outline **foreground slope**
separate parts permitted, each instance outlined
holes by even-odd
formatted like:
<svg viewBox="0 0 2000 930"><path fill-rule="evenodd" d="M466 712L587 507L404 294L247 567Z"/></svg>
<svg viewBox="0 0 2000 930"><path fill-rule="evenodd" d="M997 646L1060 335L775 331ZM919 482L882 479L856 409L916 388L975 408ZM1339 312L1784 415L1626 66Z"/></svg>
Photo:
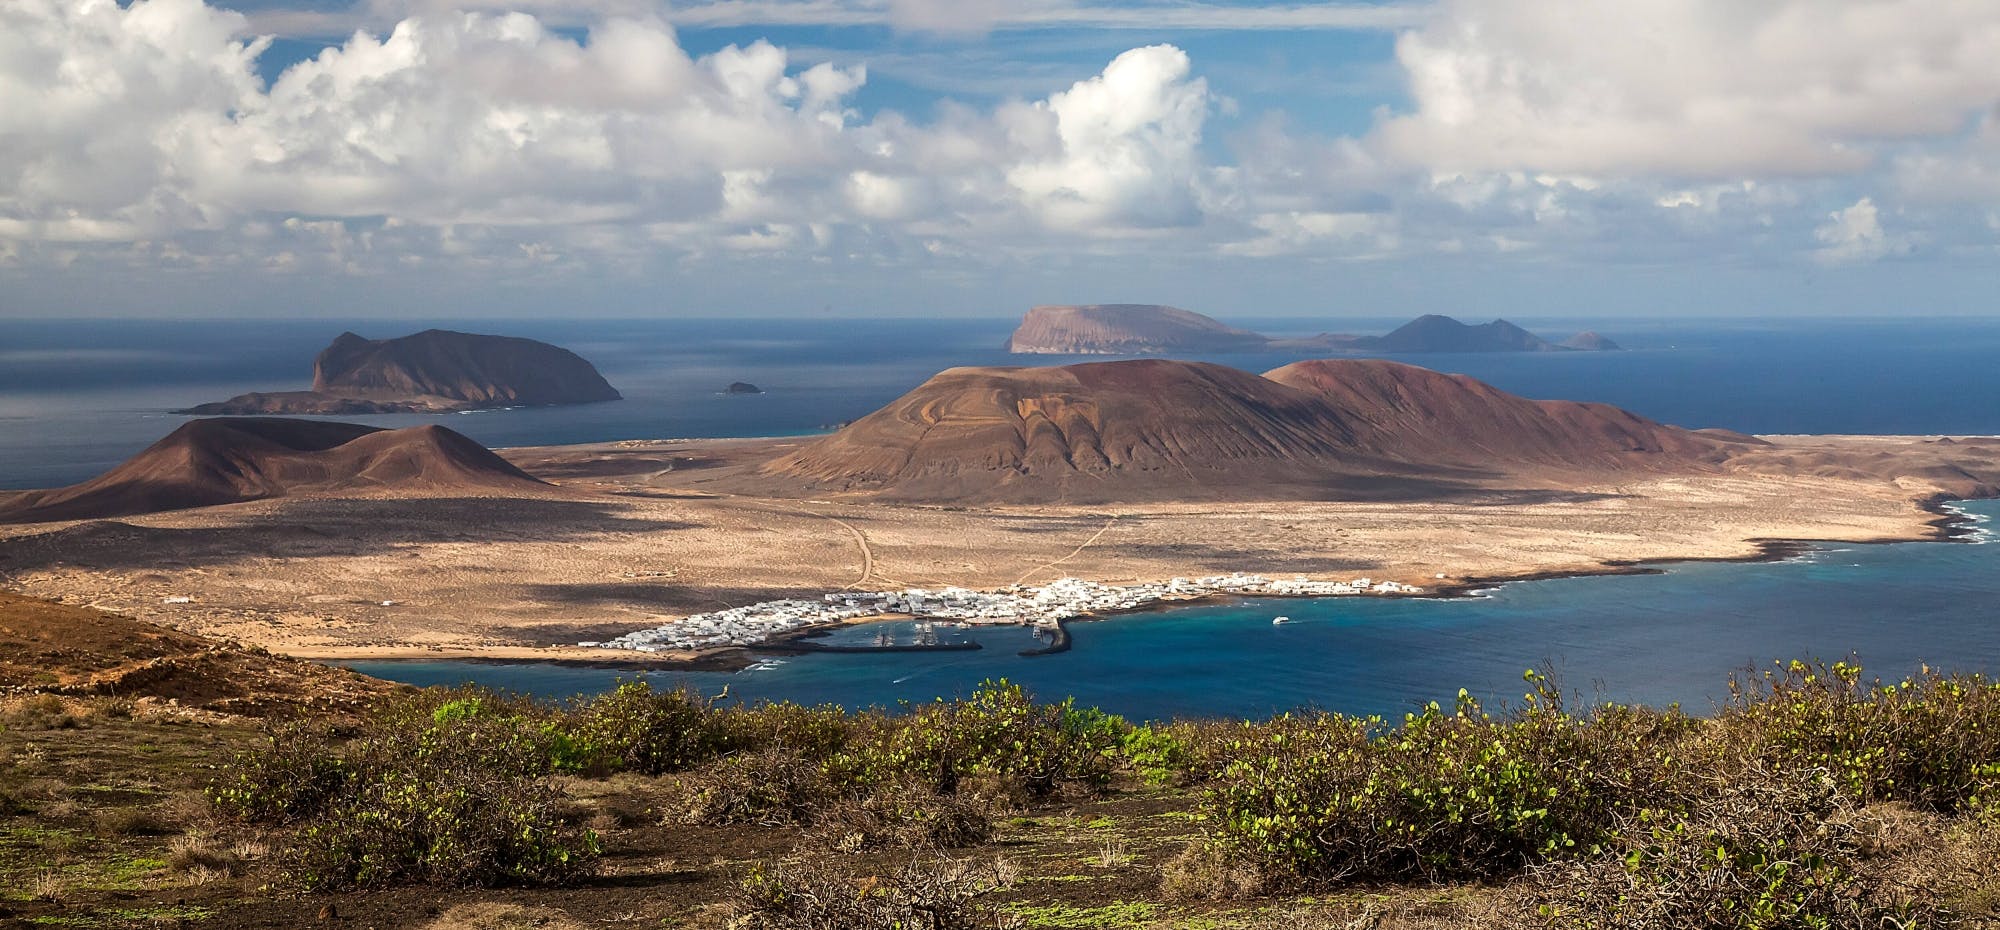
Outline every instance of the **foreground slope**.
<svg viewBox="0 0 2000 930"><path fill-rule="evenodd" d="M430 412L500 407L590 403L620 399L620 395L587 360L565 349L530 339L432 329L396 339L370 340L349 332L341 335L315 358L313 389L302 392L254 393L190 409L188 413L237 415L276 414L348 415L396 412Z"/></svg>
<svg viewBox="0 0 2000 930"><path fill-rule="evenodd" d="M465 436L437 425L391 430L350 424L271 418L193 420L107 473L74 486L17 495L0 503L0 524L102 518L209 506L300 494L387 491L410 493L499 492L540 489L546 486Z"/></svg>
<svg viewBox="0 0 2000 930"><path fill-rule="evenodd" d="M1340 496L1360 478L1388 475L1434 480L1497 473L1518 465L1578 471L1617 469L1696 470L1718 459L1730 442L1663 425L1602 405L1529 402L1476 381L1389 362L1325 360L1285 366L1266 378L1211 363L1140 360L1042 368L962 368L946 371L872 415L765 465L766 476L805 481L813 491L864 491L894 498L942 501L1023 501Z"/></svg>
<svg viewBox="0 0 2000 930"><path fill-rule="evenodd" d="M390 684L342 669L275 655L180 632L129 617L0 591L0 692L34 692L172 700L181 706L262 716L284 708L349 709L393 689Z"/></svg>

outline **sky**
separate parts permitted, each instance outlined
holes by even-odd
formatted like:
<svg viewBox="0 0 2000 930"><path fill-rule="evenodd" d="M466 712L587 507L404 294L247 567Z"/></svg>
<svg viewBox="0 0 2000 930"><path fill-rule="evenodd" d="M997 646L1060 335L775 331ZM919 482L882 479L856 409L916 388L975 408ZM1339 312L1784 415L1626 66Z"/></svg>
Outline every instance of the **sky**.
<svg viewBox="0 0 2000 930"><path fill-rule="evenodd" d="M1988 0L1440 0L1277 4L1219 0L72 0L0 0L0 317L1007 316L1039 303L1164 302L1224 317L1565 316L1991 315L2000 281L2000 5Z"/></svg>

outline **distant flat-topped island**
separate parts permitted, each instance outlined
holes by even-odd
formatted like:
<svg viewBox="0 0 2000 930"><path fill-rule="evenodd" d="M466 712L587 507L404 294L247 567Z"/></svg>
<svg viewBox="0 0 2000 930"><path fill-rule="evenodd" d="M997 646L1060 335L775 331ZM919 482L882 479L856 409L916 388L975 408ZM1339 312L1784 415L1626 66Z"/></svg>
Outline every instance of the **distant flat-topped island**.
<svg viewBox="0 0 2000 930"><path fill-rule="evenodd" d="M524 338L463 333L433 329L394 339L369 340L350 332L341 334L313 360L313 388L307 391L255 392L177 412L195 415L302 415L347 416L394 413L438 413L506 407L594 403L622 399L620 395L588 361L563 348Z"/></svg>
<svg viewBox="0 0 2000 930"><path fill-rule="evenodd" d="M1934 537L1940 500L2000 494L2000 440L1971 437L1755 437L1666 426L1605 405L1521 399L1473 380L1391 362L1335 359L1300 363L1260 375L1210 364L1155 360L1034 369L951 369L831 437L665 440L500 450L501 462L457 435L375 431L324 437L287 424L193 431L83 486L0 496L0 584L29 594L115 610L181 629L315 658L471 658L633 662L723 661L741 637L680 636L752 618L740 609L784 600L852 603L856 621L921 596L981 610L1031 601L1115 612L1128 600L1237 594L1432 595L1511 578L1630 570L1633 561L1767 556L1777 540L1896 540ZM238 491L235 498L183 498L184 509L158 510L145 494L166 486ZM578 646L657 630L651 652ZM266 474L267 484L241 489L231 475Z"/></svg>
<svg viewBox="0 0 2000 930"><path fill-rule="evenodd" d="M1622 347L1607 337L1592 331L1581 332L1560 342L1548 341L1503 319L1473 326L1443 315L1423 315L1381 337L1327 333L1297 338L1273 337L1230 326L1198 313L1168 306L1141 304L1107 304L1099 305L1045 305L1030 309L1005 346L1013 354L1133 356L1257 352L1372 354L1617 351Z"/></svg>

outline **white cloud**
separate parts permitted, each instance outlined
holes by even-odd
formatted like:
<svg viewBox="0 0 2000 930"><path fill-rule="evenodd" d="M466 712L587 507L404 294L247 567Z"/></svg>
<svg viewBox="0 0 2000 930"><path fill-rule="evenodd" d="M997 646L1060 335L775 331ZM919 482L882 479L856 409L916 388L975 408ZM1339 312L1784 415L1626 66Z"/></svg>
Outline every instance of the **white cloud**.
<svg viewBox="0 0 2000 930"><path fill-rule="evenodd" d="M221 265L240 247L282 269L328 268L352 273L417 262L549 261L596 252L613 262L651 252L815 252L851 246L930 253L917 243L972 235L985 241L1118 238L1134 229L1194 223L1207 167L1197 150L1211 98L1183 52L1168 45L1132 50L1060 94L985 110L947 106L926 126L888 110L864 121L850 102L867 78L865 68L795 64L785 50L761 41L696 57L685 52L671 26L656 19L607 19L576 39L525 13L413 16L382 35L363 32L290 67L264 88L253 72L261 43L237 40L241 19L193 0L137 0L125 8L107 0L0 0L0 242L167 242ZM156 262L158 250L125 254Z"/></svg>
<svg viewBox="0 0 2000 930"><path fill-rule="evenodd" d="M1830 214L1827 222L1816 229L1814 236L1823 245L1813 253L1816 260L1831 265L1871 262L1892 255L1907 252L1913 245L1909 237L1889 234L1882 228L1878 209L1870 198L1864 197L1850 206Z"/></svg>
<svg viewBox="0 0 2000 930"><path fill-rule="evenodd" d="M1445 0L1430 23L1399 38L1396 56L1407 70L1415 109L1380 126L1381 141L1396 155L1447 170L1548 172L1620 177L1757 178L1848 174L1873 165L1881 141L1953 135L1978 110L2000 100L2000 20L1990 0L1628 0L1616 4L1581 0Z"/></svg>
<svg viewBox="0 0 2000 930"><path fill-rule="evenodd" d="M228 113L258 98L258 85L250 69L264 43L236 41L242 18L192 0L144 0L124 9L112 0L0 0L0 237L86 241L130 239L215 222L207 205L187 199L176 176L184 154L229 125Z"/></svg>
<svg viewBox="0 0 2000 930"><path fill-rule="evenodd" d="M1010 169L1007 177L1050 226L1072 229L1104 225L1167 226L1192 224L1199 219L1196 184L1201 167L1199 151L1202 127L1211 103L1205 80L1189 77L1191 65L1186 53L1174 47L1161 44L1122 53L1099 75L1051 96L1046 102L1012 113L1010 132L1021 147L1038 154Z"/></svg>
<svg viewBox="0 0 2000 930"><path fill-rule="evenodd" d="M295 36L341 36L359 29L384 30L407 18L462 12L526 12L553 26L584 26L613 17L656 17L687 28L732 28L764 26L882 26L917 32L974 35L993 30L1066 28L1158 32L1162 30L1237 31L1290 30L1341 31L1388 31L1416 25L1427 16L1424 3L1320 3L1250 6L1182 0L1150 0L1140 3L1077 3L1070 0L709 0L705 2L671 2L667 0L365 0L345 9L266 8L250 14L249 22L255 31Z"/></svg>

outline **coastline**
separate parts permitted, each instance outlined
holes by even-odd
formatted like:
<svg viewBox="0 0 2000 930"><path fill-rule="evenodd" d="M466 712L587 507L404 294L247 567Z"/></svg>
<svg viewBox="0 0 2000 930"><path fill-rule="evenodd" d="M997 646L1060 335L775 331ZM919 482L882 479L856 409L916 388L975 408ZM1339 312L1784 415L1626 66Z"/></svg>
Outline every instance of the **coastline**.
<svg viewBox="0 0 2000 930"><path fill-rule="evenodd" d="M582 647L701 615L779 600L948 588L989 594L1070 577L1110 589L1114 597L1076 600L1078 621L1235 598L1288 596L1277 589L1173 593L1163 579L1205 580L1254 572L1270 580L1375 578L1427 589L1413 596L1448 599L1519 581L1657 572L1677 562L1791 559L1817 545L1960 539L1972 531L1951 504L2000 494L2000 484L1957 479L1942 464L2000 452L1917 437L1823 437L1779 443L1738 467L1702 474L1640 474L1571 481L1521 476L1448 492L1414 486L1382 500L1268 500L944 507L842 495L797 500L711 489L704 475L769 456L784 440L648 441L506 450L522 467L551 476L558 486L498 508L488 499L388 495L284 498L99 521L0 528L0 583L29 595L118 612L174 629L317 660L522 662L639 669L736 669L757 661L748 646L781 648L815 632L810 622L780 637L686 638L650 653ZM1296 596L1386 596L1301 587ZM1113 608L1118 589L1133 595L1131 610ZM852 614L841 625L891 618Z"/></svg>
<svg viewBox="0 0 2000 930"><path fill-rule="evenodd" d="M1854 539L1793 540L1785 539L1749 539L1757 551L1746 555L1695 556L1639 561L1612 560L1595 569L1533 572L1472 577L1412 594L1362 594L1335 596L1312 594L1242 594L1225 592L1164 599L1128 609L1095 612L1056 622L1056 638L1048 645L1019 651L1019 657L1031 658L1071 652L1076 642L1070 626L1203 605L1235 603L1250 600L1308 600L1369 598L1435 600L1469 598L1505 585L1548 580L1666 574L1680 564L1752 564L1788 561L1829 547L1971 542L1978 532L1976 519L1952 506L1967 501L1999 498L1959 498L1940 495L1912 502L1933 517L1923 523L1926 532L1906 537L1882 536ZM882 615L811 626L781 633L761 643L708 650L692 655L668 653L635 653L628 650L549 647L564 653L558 656L538 656L533 647L482 652L355 656L298 656L335 664L347 661L448 661L487 665L535 664L568 667L642 670L741 671L758 662L756 654L804 655L814 653L852 654L969 651L983 648L976 644L877 646L813 646L801 643L841 627L912 620L907 616ZM623 652L626 656L598 655Z"/></svg>

